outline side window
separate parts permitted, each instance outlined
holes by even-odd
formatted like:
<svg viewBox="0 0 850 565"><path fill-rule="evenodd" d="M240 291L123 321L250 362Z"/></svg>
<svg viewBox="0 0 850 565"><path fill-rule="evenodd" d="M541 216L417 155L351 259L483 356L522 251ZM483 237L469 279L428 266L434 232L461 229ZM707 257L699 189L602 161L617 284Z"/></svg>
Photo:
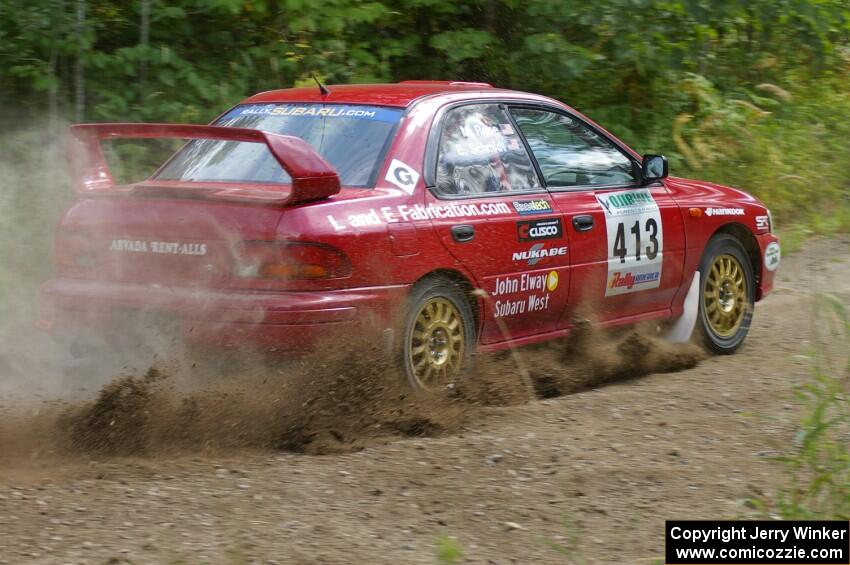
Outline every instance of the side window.
<svg viewBox="0 0 850 565"><path fill-rule="evenodd" d="M524 108L512 108L511 112L528 143L539 165L547 186L556 187L607 185L627 185L637 183L632 161L609 141L596 133L580 122L564 115L543 110Z"/></svg>
<svg viewBox="0 0 850 565"><path fill-rule="evenodd" d="M540 188L540 182L524 145L514 129L507 111L496 104L478 104L462 106L449 110L446 114L439 143L436 183L437 192L447 195L467 195L513 191L524 191Z"/></svg>

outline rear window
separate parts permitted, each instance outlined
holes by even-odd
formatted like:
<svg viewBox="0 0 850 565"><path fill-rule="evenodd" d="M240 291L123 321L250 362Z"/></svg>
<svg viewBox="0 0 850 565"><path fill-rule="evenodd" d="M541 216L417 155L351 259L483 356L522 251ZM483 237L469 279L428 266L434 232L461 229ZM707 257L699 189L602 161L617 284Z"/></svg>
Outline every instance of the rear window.
<svg viewBox="0 0 850 565"><path fill-rule="evenodd" d="M217 120L214 125L257 129L301 138L311 145L318 153L336 169L342 185L349 187L366 187L371 185L389 142L402 113L401 109L359 105L299 104L252 104L238 106ZM155 178L161 180L216 181L231 182L290 183L291 179L264 144L209 140L192 140L158 172Z"/></svg>

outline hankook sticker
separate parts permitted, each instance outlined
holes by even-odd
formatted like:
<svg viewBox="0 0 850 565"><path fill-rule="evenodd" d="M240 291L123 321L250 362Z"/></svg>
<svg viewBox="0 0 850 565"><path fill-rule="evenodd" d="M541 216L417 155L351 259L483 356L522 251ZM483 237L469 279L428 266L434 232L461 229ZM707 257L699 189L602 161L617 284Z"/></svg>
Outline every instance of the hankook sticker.
<svg viewBox="0 0 850 565"><path fill-rule="evenodd" d="M710 217L715 216L741 216L745 215L745 211L741 208L708 208L705 210L705 214Z"/></svg>

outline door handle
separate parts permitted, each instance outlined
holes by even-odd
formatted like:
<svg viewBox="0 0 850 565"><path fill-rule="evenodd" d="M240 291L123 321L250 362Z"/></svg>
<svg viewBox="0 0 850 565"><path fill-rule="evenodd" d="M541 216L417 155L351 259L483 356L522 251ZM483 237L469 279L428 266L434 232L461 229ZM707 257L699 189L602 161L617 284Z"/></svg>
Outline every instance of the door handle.
<svg viewBox="0 0 850 565"><path fill-rule="evenodd" d="M470 241L474 239L474 226L470 225L456 225L451 227L451 231L453 239L457 242L466 242Z"/></svg>
<svg viewBox="0 0 850 565"><path fill-rule="evenodd" d="M594 220L592 215L579 215L572 218L572 223L575 230L580 232L589 230L593 228L594 224Z"/></svg>

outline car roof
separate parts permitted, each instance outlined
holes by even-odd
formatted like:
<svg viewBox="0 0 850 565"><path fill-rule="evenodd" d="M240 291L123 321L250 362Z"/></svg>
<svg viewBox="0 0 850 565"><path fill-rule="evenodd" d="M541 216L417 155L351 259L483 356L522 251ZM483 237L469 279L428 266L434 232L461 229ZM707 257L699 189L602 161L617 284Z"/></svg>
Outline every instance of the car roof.
<svg viewBox="0 0 850 565"><path fill-rule="evenodd" d="M251 103L308 102L375 105L405 108L417 99L432 95L479 91L483 94L516 92L516 91L494 88L490 83L454 81L403 81L398 83L372 84L326 85L331 94L322 95L318 86L303 87L268 91L254 95L242 101L243 104Z"/></svg>

